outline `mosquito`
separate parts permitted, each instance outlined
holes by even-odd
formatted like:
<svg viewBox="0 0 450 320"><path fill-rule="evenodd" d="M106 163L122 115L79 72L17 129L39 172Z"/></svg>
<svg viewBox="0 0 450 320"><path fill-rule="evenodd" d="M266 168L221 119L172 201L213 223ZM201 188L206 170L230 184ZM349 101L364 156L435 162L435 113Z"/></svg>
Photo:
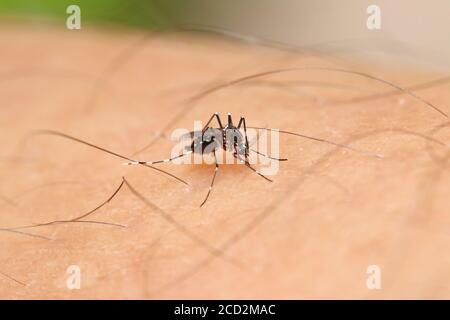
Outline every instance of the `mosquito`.
<svg viewBox="0 0 450 320"><path fill-rule="evenodd" d="M259 127L247 127L245 118L241 116L237 125L234 125L231 113L227 113L227 124L224 126L218 112L215 112L209 119L201 131L192 131L187 134L191 139L190 145L186 146L185 150L182 154L166 159L154 161L129 161L122 163L125 165L152 165L167 162L171 162L175 160L189 155L196 154L206 155L212 154L214 158L214 163L215 167L212 179L207 193L200 207L203 207L209 198L213 188L217 173L219 169L219 164L216 153L221 149L227 152L231 152L234 158L243 164L255 173L269 182L274 182L257 170L250 164L249 159L250 152L258 154L266 158L277 161L287 161L287 158L277 158L261 152L250 147L249 141L247 133L247 128L260 130L275 131L333 145L378 158L383 156L376 154L372 154L366 151L357 149L348 145L341 144L324 139L314 137L288 131ZM211 126L213 120L216 120L218 127Z"/></svg>

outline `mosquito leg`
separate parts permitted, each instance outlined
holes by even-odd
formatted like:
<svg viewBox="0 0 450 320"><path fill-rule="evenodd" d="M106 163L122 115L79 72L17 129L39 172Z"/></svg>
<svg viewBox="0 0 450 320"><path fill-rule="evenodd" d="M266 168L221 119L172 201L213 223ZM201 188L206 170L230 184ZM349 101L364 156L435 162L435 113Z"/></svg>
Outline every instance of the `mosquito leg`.
<svg viewBox="0 0 450 320"><path fill-rule="evenodd" d="M243 117L241 117L239 123L237 127L238 131L241 127L243 123L244 129L245 140L246 146L246 157L248 156L249 146L248 138L247 134L247 130L245 118Z"/></svg>
<svg viewBox="0 0 450 320"><path fill-rule="evenodd" d="M166 162L170 162L176 159L183 157L192 153L192 151L189 151L187 152L174 157L166 159L155 161L132 161L122 163L125 165L148 165L161 163Z"/></svg>
<svg viewBox="0 0 450 320"><path fill-rule="evenodd" d="M230 112L228 112L227 117L227 122L228 122L227 126L228 128L232 128L233 126L232 116Z"/></svg>
<svg viewBox="0 0 450 320"><path fill-rule="evenodd" d="M278 158L272 157L266 154L264 154L258 151L253 149L248 149L251 151L258 154L263 156L269 159L275 160L278 161L286 161L289 159L285 158Z"/></svg>
<svg viewBox="0 0 450 320"><path fill-rule="evenodd" d="M217 121L219 125L220 129L223 129L223 126L219 115L218 112L215 112L210 118L204 127L202 131L205 132L205 131L214 118L216 118Z"/></svg>
<svg viewBox="0 0 450 320"><path fill-rule="evenodd" d="M251 170L256 173L263 178L269 182L273 182L274 181L270 179L259 172L251 166L247 159L244 160L238 156L239 155L233 154L234 157L242 162Z"/></svg>
<svg viewBox="0 0 450 320"><path fill-rule="evenodd" d="M208 199L213 187L217 172L218 172L219 166L217 160L216 154L215 151L213 151L215 160L215 169L208 192L204 200L200 206L201 207L205 204Z"/></svg>
<svg viewBox="0 0 450 320"><path fill-rule="evenodd" d="M215 117L217 121L221 130L223 130L224 129L219 115L218 112L215 112L211 117L203 128L202 131L202 143L204 139L204 134L209 127L209 125Z"/></svg>

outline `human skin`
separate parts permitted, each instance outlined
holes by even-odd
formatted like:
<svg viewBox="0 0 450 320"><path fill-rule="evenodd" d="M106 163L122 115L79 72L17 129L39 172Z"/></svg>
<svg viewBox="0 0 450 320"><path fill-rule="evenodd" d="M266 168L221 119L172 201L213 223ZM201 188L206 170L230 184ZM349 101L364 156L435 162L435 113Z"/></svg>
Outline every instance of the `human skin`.
<svg viewBox="0 0 450 320"><path fill-rule="evenodd" d="M446 118L422 102L381 83L360 76L316 70L292 72L255 79L215 92L192 103L189 98L215 85L252 74L280 68L319 66L362 71L406 87L426 83L442 76L411 69L363 64L312 53L296 53L220 39L183 34L154 35L133 46L143 33L112 33L89 28L71 32L54 26L39 29L13 25L0 30L2 40L9 45L0 52L2 60L0 84L0 141L1 145L0 226L5 228L77 218L106 200L126 178L126 183L110 202L85 219L120 224L126 228L90 223L62 223L22 230L52 238L47 240L1 231L0 298L62 299L201 298L258 298L281 299L325 298L450 298L449 189ZM380 159L323 143L280 134L280 157L289 157L269 183L242 165L221 165L211 195L203 208L199 207L207 192L215 166L160 164L157 166L189 182L189 187L170 177L141 166L123 166L119 158L60 137L40 135L22 139L35 128L57 130L141 161L168 158L174 142L161 138L144 151L136 154L160 132L169 134L176 128L192 129L194 119L205 121L216 111L222 115L245 116L248 125L285 129L346 144L384 156ZM450 113L448 86L445 82L413 91ZM381 268L381 290L367 289L367 268L373 264ZM81 289L68 290L66 283L69 265L81 267ZM388 92L388 96L350 101L355 98ZM168 126L178 113L180 118Z"/></svg>

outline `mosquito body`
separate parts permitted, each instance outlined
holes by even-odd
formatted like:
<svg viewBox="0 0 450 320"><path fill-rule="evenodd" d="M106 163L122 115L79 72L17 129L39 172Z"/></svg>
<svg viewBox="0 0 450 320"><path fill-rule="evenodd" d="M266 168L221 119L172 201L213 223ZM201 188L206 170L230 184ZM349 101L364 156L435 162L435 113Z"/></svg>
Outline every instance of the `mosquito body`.
<svg viewBox="0 0 450 320"><path fill-rule="evenodd" d="M248 160L250 151L254 152L274 160L283 161L288 159L281 159L273 158L254 150L250 148L248 140L245 118L241 117L237 125L234 125L231 114L228 112L226 125L224 126L218 113L216 112L210 118L201 131L193 131L181 137L183 138L187 136L192 140L190 145L186 146L183 154L167 159L155 161L132 161L123 163L126 165L151 165L164 162L170 162L174 160L194 153L203 155L208 154L213 154L215 161L215 171L207 194L201 206L205 204L212 190L218 169L219 169L219 163L217 159L216 152L222 149L226 152L232 152L234 158L243 163L250 169L266 180L272 182L271 180L259 172L251 166ZM213 120L216 120L219 127L211 127Z"/></svg>
<svg viewBox="0 0 450 320"><path fill-rule="evenodd" d="M218 150L222 149L226 152L232 152L234 158L267 181L271 182L273 181L261 173L252 166L249 161L249 157L250 151L269 159L279 161L286 161L289 159L283 158L276 158L253 149L250 146L247 134L247 128L269 131L273 131L302 138L332 145L343 148L368 156L382 159L381 155L375 154L343 144L338 143L328 140L288 131L261 127L247 127L245 118L241 117L236 127L233 123L231 113L227 114L227 124L224 126L217 111L210 118L201 131L191 131L180 138L188 137L192 139L190 144L186 146L183 153L174 157L162 160L154 161L129 161L124 163L124 165L143 165L147 166L165 162L169 162L193 154L212 154L214 158L215 169L208 192L200 207L204 205L208 199L213 187L216 176L219 169L219 163L216 154ZM215 118L219 127L210 126Z"/></svg>
<svg viewBox="0 0 450 320"><path fill-rule="evenodd" d="M218 113L215 112L205 126L202 131L194 131L189 133L190 137L193 139L190 145L186 147L185 151L200 154L214 153L220 149L222 149L227 152L232 152L235 157L241 157L248 158L249 154L249 148L245 118L241 117L238 126L234 125L232 120L231 113L228 113L228 118L227 125L223 126L222 122ZM210 127L211 122L216 118L219 128ZM241 130L242 126L244 130L244 134L242 134Z"/></svg>

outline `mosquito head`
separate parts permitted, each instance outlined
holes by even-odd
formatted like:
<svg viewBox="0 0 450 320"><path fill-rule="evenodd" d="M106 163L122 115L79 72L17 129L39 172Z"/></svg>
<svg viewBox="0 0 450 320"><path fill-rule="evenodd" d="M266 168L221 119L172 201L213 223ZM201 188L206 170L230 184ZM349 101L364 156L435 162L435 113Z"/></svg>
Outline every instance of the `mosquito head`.
<svg viewBox="0 0 450 320"><path fill-rule="evenodd" d="M204 153L208 153L221 148L222 146L222 130L215 128L209 128L204 132L198 131L194 132L194 136L192 141L190 145L185 147L185 151L191 151L199 154Z"/></svg>

